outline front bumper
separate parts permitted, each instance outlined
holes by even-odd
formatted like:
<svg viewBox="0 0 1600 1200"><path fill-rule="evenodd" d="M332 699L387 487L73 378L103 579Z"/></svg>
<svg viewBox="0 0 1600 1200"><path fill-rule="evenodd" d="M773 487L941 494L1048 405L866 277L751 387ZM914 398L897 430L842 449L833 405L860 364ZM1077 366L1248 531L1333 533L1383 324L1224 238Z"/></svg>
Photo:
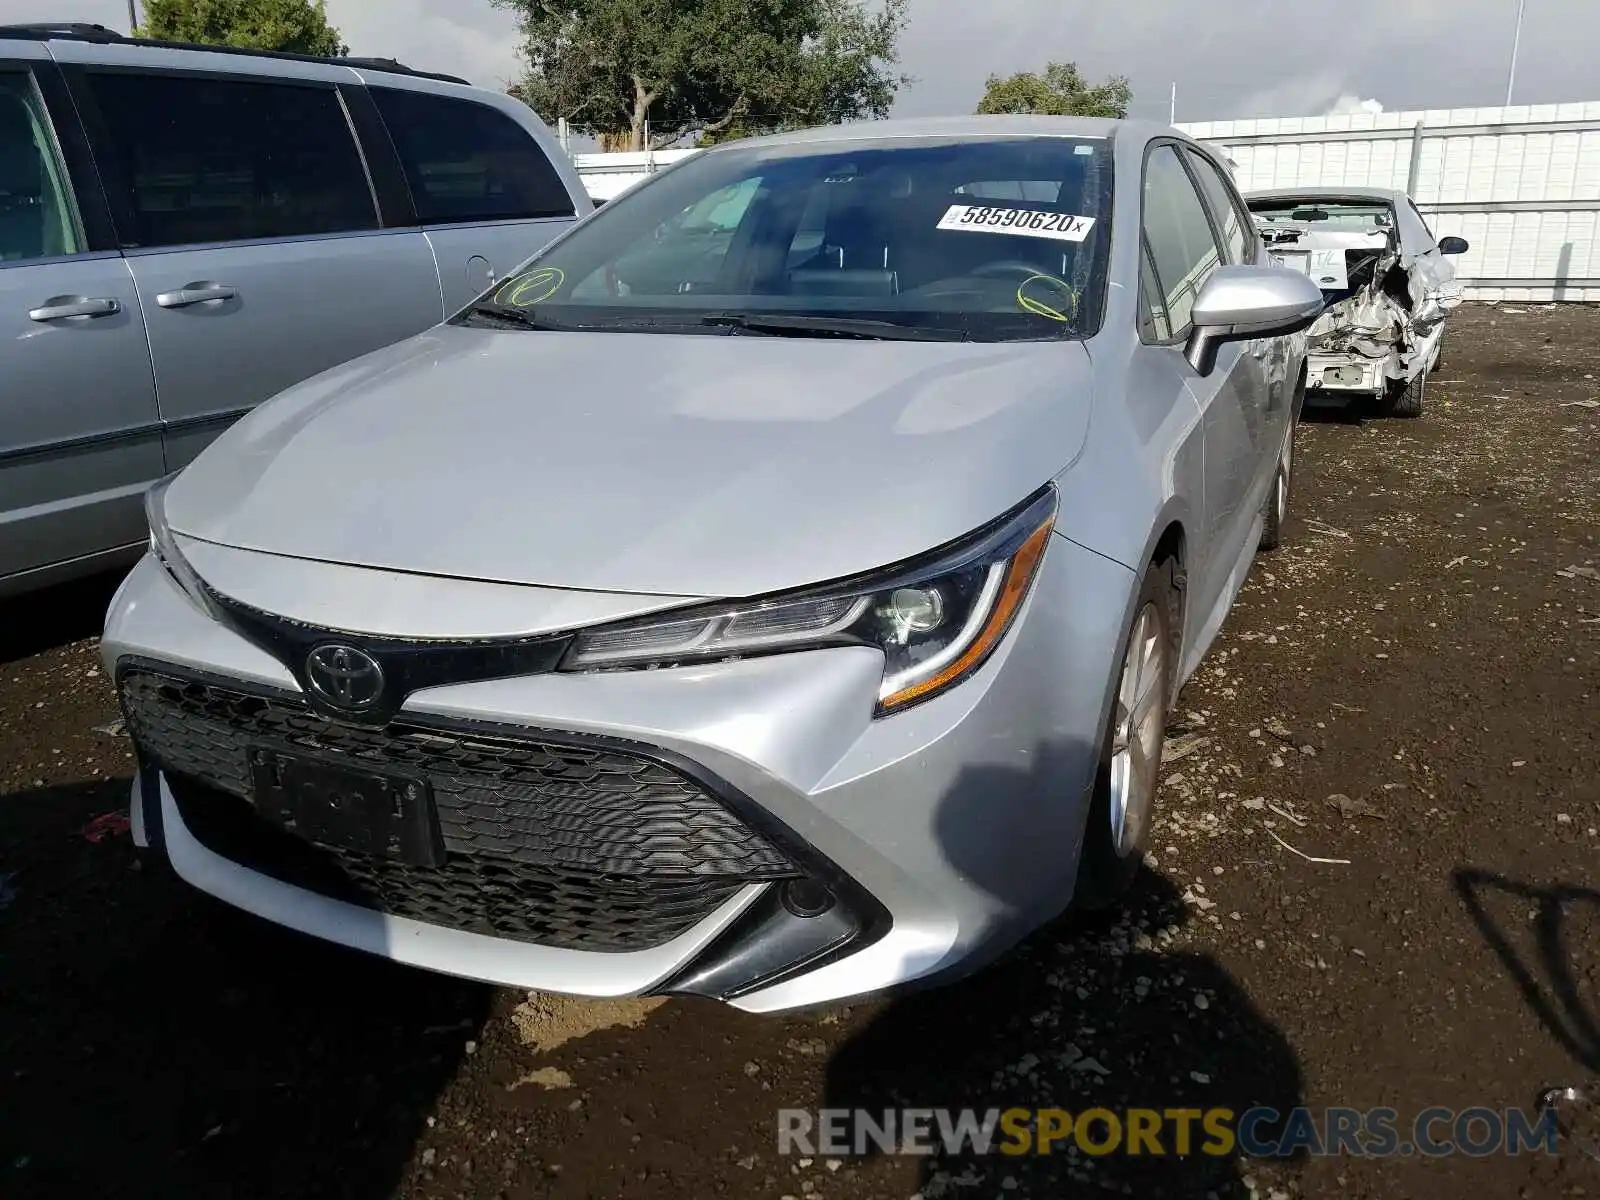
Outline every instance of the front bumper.
<svg viewBox="0 0 1600 1200"><path fill-rule="evenodd" d="M927 704L875 721L871 707L881 676L881 656L857 647L793 653L692 668L462 680L414 692L385 731L343 729L305 706L293 672L260 646L200 611L151 557L139 563L111 605L102 653L121 690L144 765L134 795L136 829L165 851L178 875L226 902L318 937L442 972L509 985L596 996L695 991L765 1012L856 996L916 980L970 970L1058 912L1069 900L1133 573L1056 535L1009 638L976 675ZM394 738L457 756L429 767L448 846L443 871L474 871L466 881L412 878L368 863L336 862L353 891L229 839L263 824L250 809L236 759L263 730L259 724L233 727L229 697L246 696L250 722L290 721L265 731L373 766L394 753ZM561 748L625 759L582 769L619 773L651 805L683 785L722 813L693 804L649 810L666 824L641 819L639 838L619 833L614 808L596 818L593 793L571 771ZM479 585L458 584L448 616L386 614L380 633L437 636L429 621L460 623ZM340 613L337 593L360 594L358 585L322 590L294 602L314 609L329 629L371 628L357 613ZM183 700L157 725L130 704L140 678ZM566 872L553 924L539 906L552 894L542 871ZM804 904L821 887L834 902L821 914ZM500 782L487 793L471 781L500 770ZM206 698L222 697L223 733ZM483 839L483 804L493 809L490 834ZM183 757L197 739L211 757Z"/></svg>

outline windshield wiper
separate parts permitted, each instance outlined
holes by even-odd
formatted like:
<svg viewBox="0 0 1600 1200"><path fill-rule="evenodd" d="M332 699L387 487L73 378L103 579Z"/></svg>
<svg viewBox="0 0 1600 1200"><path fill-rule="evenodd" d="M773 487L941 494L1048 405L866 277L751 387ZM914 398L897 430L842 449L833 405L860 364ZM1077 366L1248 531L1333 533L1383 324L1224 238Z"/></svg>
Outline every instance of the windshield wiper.
<svg viewBox="0 0 1600 1200"><path fill-rule="evenodd" d="M505 307L484 303L478 303L469 307L464 315L468 317L495 321L521 328L544 331L558 330L562 326L539 319L530 312L522 309Z"/></svg>
<svg viewBox="0 0 1600 1200"><path fill-rule="evenodd" d="M706 314L699 319L702 325L727 328L775 336L816 337L837 337L874 340L965 341L967 337L966 331L923 326L909 326L881 320L799 313L753 313L724 312Z"/></svg>

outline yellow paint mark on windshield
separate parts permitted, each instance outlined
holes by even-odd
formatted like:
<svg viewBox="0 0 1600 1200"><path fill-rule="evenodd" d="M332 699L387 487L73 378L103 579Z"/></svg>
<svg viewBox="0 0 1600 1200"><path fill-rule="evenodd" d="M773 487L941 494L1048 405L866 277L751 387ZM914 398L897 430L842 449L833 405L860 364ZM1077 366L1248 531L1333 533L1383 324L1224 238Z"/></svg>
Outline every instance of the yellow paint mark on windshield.
<svg viewBox="0 0 1600 1200"><path fill-rule="evenodd" d="M543 267L513 278L501 287L495 297L495 302L508 307L521 308L530 307L549 299L564 284L565 274L561 269L553 267Z"/></svg>
<svg viewBox="0 0 1600 1200"><path fill-rule="evenodd" d="M1077 315L1079 292L1069 284L1056 277L1041 273L1031 276L1024 280L1017 290L1017 302L1020 308L1027 312L1064 323L1070 323ZM1065 297L1069 311L1064 312L1027 293L1028 286L1039 281L1057 290Z"/></svg>

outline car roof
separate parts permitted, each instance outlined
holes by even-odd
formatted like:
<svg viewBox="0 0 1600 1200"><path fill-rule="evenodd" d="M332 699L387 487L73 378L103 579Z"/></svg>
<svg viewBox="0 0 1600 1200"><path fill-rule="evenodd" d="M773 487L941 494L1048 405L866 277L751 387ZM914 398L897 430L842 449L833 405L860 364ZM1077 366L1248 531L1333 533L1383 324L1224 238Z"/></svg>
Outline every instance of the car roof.
<svg viewBox="0 0 1600 1200"><path fill-rule="evenodd" d="M1154 122L1107 118L999 114L949 117L866 120L841 125L819 126L743 140L729 145L747 146L754 145L772 146L839 143L885 143L900 140L929 139L971 139L1045 137L1087 137L1114 140L1125 137L1144 141L1160 135L1189 141L1180 131Z"/></svg>
<svg viewBox="0 0 1600 1200"><path fill-rule="evenodd" d="M81 23L0 24L0 39L25 40L44 42L63 41L112 45L130 45L180 51L232 54L255 58L334 65L428 79L471 86L470 81L451 75L417 70L392 59L353 57L344 58L308 55L211 44L199 44L129 37L102 25Z"/></svg>
<svg viewBox="0 0 1600 1200"><path fill-rule="evenodd" d="M1404 190L1367 187L1297 187L1281 189L1255 190L1245 192L1245 201L1270 200L1303 201L1308 200L1372 202L1382 202L1393 203L1408 196Z"/></svg>

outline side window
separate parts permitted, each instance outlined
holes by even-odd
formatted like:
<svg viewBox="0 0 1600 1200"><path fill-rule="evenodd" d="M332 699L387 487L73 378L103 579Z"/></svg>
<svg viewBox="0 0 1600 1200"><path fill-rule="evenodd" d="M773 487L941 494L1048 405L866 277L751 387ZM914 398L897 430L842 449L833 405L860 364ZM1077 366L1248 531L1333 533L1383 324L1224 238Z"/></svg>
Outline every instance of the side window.
<svg viewBox="0 0 1600 1200"><path fill-rule="evenodd" d="M371 88L371 93L399 154L422 223L434 224L566 216L574 215L574 205L562 181L535 139L506 114L474 101L390 88Z"/></svg>
<svg viewBox="0 0 1600 1200"><path fill-rule="evenodd" d="M1142 245L1140 257L1140 337L1147 342L1164 342L1171 339L1171 328L1167 315L1162 289L1153 269L1148 243Z"/></svg>
<svg viewBox="0 0 1600 1200"><path fill-rule="evenodd" d="M1174 147L1169 144L1152 149L1147 160L1144 187L1143 231L1152 255L1154 272L1159 281L1173 337L1186 337L1191 325L1190 314L1199 289L1220 261L1220 253L1206 211Z"/></svg>
<svg viewBox="0 0 1600 1200"><path fill-rule="evenodd" d="M167 73L91 73L86 78L111 138L111 151L132 201L135 229L123 235L142 246L166 246L268 238L286 238L378 228L376 207L356 142L339 96L334 89Z"/></svg>
<svg viewBox="0 0 1600 1200"><path fill-rule="evenodd" d="M1233 265L1255 262L1257 241L1254 228L1232 186L1213 162L1202 154L1186 151L1187 158L1194 171L1221 235L1226 260Z"/></svg>
<svg viewBox="0 0 1600 1200"><path fill-rule="evenodd" d="M0 74L0 263L69 255L81 252L84 246L65 172L58 156L47 117L28 73L4 72Z"/></svg>

